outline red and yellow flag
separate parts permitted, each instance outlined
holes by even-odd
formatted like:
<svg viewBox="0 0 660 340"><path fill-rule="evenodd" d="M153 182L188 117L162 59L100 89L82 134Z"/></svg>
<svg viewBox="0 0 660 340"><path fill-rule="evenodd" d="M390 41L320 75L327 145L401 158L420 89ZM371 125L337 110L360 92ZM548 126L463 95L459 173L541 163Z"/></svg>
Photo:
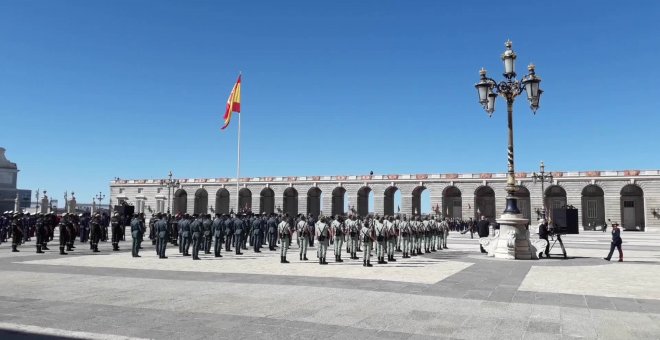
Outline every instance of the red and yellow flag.
<svg viewBox="0 0 660 340"><path fill-rule="evenodd" d="M237 112L240 113L240 108L241 86L241 75L239 74L237 81L232 90L228 99L226 106L226 111L224 117L224 125L221 129L223 130L229 125L233 112Z"/></svg>

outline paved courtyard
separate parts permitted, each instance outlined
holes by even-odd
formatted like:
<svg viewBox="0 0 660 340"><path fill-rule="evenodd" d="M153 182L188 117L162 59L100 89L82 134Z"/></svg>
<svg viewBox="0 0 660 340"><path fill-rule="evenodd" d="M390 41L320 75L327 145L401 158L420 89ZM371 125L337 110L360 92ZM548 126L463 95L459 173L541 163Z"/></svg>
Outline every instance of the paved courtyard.
<svg viewBox="0 0 660 340"><path fill-rule="evenodd" d="M101 253L92 253L83 244L67 256L58 256L54 242L45 255L34 254L34 242L21 246L21 253L11 253L8 244L0 244L0 339L44 337L53 339L76 338L110 339L131 338L176 339L390 339L454 338L459 339L548 339L571 338L596 339L660 339L660 233L623 232L625 263L607 262L602 259L609 249L609 233L585 232L564 237L570 259L559 257L534 261L508 261L489 258L479 253L477 239L455 233L450 234L449 249L410 259L400 259L394 263L364 268L361 260L347 260L341 264L317 265L314 247L309 252L310 262L298 262L295 241L287 265L279 264L279 252L264 251L258 255L249 250L241 256L223 253L223 259L201 254L202 262L182 257L174 247L168 247L168 260L158 259L148 239L139 259L131 258L129 241L121 244L122 252L111 252L109 242L100 246Z"/></svg>

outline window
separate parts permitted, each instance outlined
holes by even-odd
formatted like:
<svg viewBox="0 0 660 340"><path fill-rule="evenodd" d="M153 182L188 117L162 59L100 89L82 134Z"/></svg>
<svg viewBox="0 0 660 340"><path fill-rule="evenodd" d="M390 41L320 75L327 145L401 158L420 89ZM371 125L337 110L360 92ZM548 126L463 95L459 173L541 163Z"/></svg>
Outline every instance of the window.
<svg viewBox="0 0 660 340"><path fill-rule="evenodd" d="M140 194L144 191L143 190L142 188L138 188L138 194Z"/></svg>
<svg viewBox="0 0 660 340"><path fill-rule="evenodd" d="M157 188L157 192L159 195L162 191L162 188Z"/></svg>
<svg viewBox="0 0 660 340"><path fill-rule="evenodd" d="M624 208L634 208L634 201L624 201Z"/></svg>
<svg viewBox="0 0 660 340"><path fill-rule="evenodd" d="M119 192L120 194L124 193L124 188L119 188Z"/></svg>
<svg viewBox="0 0 660 340"><path fill-rule="evenodd" d="M596 219L597 217L597 204L596 200L588 200L587 203L587 218L590 219Z"/></svg>

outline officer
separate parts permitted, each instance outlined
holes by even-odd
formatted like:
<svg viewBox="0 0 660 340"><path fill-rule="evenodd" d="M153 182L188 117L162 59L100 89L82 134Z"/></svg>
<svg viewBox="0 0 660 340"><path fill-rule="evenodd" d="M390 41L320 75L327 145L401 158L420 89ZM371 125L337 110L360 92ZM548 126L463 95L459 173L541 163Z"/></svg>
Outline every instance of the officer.
<svg viewBox="0 0 660 340"><path fill-rule="evenodd" d="M90 240L92 247L93 252L99 252L98 247L98 241L99 243L101 237L102 231L100 224L100 216L97 212L97 215L96 213L91 221Z"/></svg>
<svg viewBox="0 0 660 340"><path fill-rule="evenodd" d="M375 235L373 230L370 226L368 221L364 222L366 223L362 223L362 226L360 233L360 237L363 243L363 266L372 267L370 260L372 243L375 239ZM357 219L362 222L362 218L360 217Z"/></svg>
<svg viewBox="0 0 660 340"><path fill-rule="evenodd" d="M410 223L408 220L407 216L404 216L400 224L400 236L402 247L403 254L402 258L410 258L410 252L412 243L411 240L412 235Z"/></svg>
<svg viewBox="0 0 660 340"><path fill-rule="evenodd" d="M110 221L112 234L112 241L113 251L118 251L120 250L118 244L119 243L122 232L121 233L122 224L117 212L116 211Z"/></svg>
<svg viewBox="0 0 660 340"><path fill-rule="evenodd" d="M301 215L299 220L296 225L296 229L300 243L299 250L300 261L307 261L308 259L306 256L307 251L309 242L309 231L307 227L306 217L303 215Z"/></svg>
<svg viewBox="0 0 660 340"><path fill-rule="evenodd" d="M335 262L343 262L341 255L344 238L345 232L345 227L344 223L342 219L343 218L338 215L337 214L331 224L331 230L334 237L334 244Z"/></svg>
<svg viewBox="0 0 660 340"><path fill-rule="evenodd" d="M69 222L69 218L67 213L65 213L62 218L58 226L59 228L59 245L60 255L65 255L69 254L64 251L65 247L68 243L68 239L70 235L68 233L70 229L69 229L67 225Z"/></svg>
<svg viewBox="0 0 660 340"><path fill-rule="evenodd" d="M206 254L210 254L212 238L212 224L211 217L209 214L205 214L202 220L202 224L204 247L204 253Z"/></svg>
<svg viewBox="0 0 660 340"><path fill-rule="evenodd" d="M360 259L357 255L358 244L360 240L360 227L358 223L360 221L354 219L352 215L349 215L345 222L345 226L346 232L348 239L350 258L353 259Z"/></svg>
<svg viewBox="0 0 660 340"><path fill-rule="evenodd" d="M289 221L289 215L285 213L284 217L278 226L278 232L281 244L280 255L281 260L280 263L290 263L286 259L288 249L291 236L291 233Z"/></svg>
<svg viewBox="0 0 660 340"><path fill-rule="evenodd" d="M193 220L190 225L190 232L192 236L192 252L193 250L192 259L195 260L200 260L198 254L201 247L202 237L202 221L200 216L196 214L193 215Z"/></svg>
<svg viewBox="0 0 660 340"><path fill-rule="evenodd" d="M229 216L226 216L226 218L224 222L223 221L224 226L225 244L225 251L227 252L231 251L232 237L233 239L234 232L233 215Z"/></svg>
<svg viewBox="0 0 660 340"><path fill-rule="evenodd" d="M241 248L243 244L243 237L244 231L246 227L243 220L237 216L235 216L233 220L234 238L235 254L238 255L243 255L242 251L241 253Z"/></svg>
<svg viewBox="0 0 660 340"><path fill-rule="evenodd" d="M43 214L39 213L37 216L36 223L36 253L44 253L42 250L42 243L45 235L46 235L44 222L44 218Z"/></svg>
<svg viewBox="0 0 660 340"><path fill-rule="evenodd" d="M387 247L388 261L393 262L397 262L394 258L395 248L396 248L397 232L394 226L394 218L390 215L384 222L385 229L387 233Z"/></svg>
<svg viewBox="0 0 660 340"><path fill-rule="evenodd" d="M21 243L23 238L23 231L21 227L22 218L20 213L18 213L13 216L11 224L12 242L12 252L20 252L17 248Z"/></svg>
<svg viewBox="0 0 660 340"><path fill-rule="evenodd" d="M268 243L270 252L271 251L275 251L278 237L277 232L278 227L278 223L276 217L274 213L271 213L271 214L267 222Z"/></svg>
<svg viewBox="0 0 660 340"><path fill-rule="evenodd" d="M376 253L378 260L377 264L388 264L384 259L385 247L387 234L386 233L385 227L383 223L383 219L377 215L373 221L374 227L374 231L376 238Z"/></svg>
<svg viewBox="0 0 660 340"><path fill-rule="evenodd" d="M162 213L157 213L157 220L154 224L156 231L158 239L157 243L158 253L160 259L168 259L165 255L167 245L168 235L168 225L167 220L163 217Z"/></svg>
<svg viewBox="0 0 660 340"><path fill-rule="evenodd" d="M315 236L319 243L317 251L317 255L319 259L319 264L324 265L328 264L326 258L327 249L329 245L329 241L331 236L330 228L326 221L326 217L320 216L318 221L315 226Z"/></svg>
<svg viewBox="0 0 660 340"><path fill-rule="evenodd" d="M143 231L141 221L138 215L136 213L130 223L132 239L132 255L135 259L135 257L142 257L139 255L140 243Z"/></svg>

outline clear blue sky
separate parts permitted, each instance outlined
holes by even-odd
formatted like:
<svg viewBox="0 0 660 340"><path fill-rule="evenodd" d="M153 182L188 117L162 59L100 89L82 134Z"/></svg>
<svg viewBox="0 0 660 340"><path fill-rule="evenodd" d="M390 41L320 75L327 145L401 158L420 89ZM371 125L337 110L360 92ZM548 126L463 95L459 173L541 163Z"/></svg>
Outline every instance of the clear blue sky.
<svg viewBox="0 0 660 340"><path fill-rule="evenodd" d="M236 173L236 119L225 132L219 132L225 103L239 70L243 72L241 176L255 176L390 173L504 172L506 168L506 116L502 100L490 120L478 104L474 86L482 65L498 80L503 69L499 58L509 37L518 55L517 73L525 73L528 62L535 62L545 92L537 116L532 115L525 100L517 100L515 111L516 170L533 172L544 159L549 170L658 169L660 70L658 66L660 47L659 1L530 1L507 4L493 1L123 1L5 0L0 3L0 146L7 148L7 157L20 166L19 187L34 190L41 187L59 196L66 190L76 190L79 202L88 202L99 190L107 194L111 178L163 178L171 168L177 177L234 177Z"/></svg>

